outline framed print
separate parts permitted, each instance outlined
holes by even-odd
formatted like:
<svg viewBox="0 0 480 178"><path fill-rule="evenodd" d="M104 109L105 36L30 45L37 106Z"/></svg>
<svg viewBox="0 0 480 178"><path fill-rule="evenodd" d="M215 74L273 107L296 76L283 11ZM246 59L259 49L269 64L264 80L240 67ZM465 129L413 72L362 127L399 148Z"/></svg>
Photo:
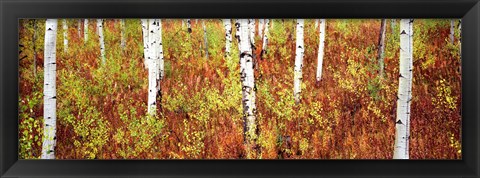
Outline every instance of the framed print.
<svg viewBox="0 0 480 178"><path fill-rule="evenodd" d="M239 177L334 177L407 176L479 177L478 140L479 25L480 5L477 0L453 1L330 1L310 0L297 2L280 0L252 1L103 1L2 1L1 62L1 151L1 177L127 176L188 177L204 176Z"/></svg>

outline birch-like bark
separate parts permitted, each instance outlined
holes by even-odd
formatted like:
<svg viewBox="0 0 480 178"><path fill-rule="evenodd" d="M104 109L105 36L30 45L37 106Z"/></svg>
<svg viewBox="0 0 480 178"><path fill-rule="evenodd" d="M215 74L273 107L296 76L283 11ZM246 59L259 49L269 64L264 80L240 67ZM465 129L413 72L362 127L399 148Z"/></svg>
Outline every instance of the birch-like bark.
<svg viewBox="0 0 480 178"><path fill-rule="evenodd" d="M64 53L67 53L68 51L68 29L67 20L65 19L63 19L63 41L64 49Z"/></svg>
<svg viewBox="0 0 480 178"><path fill-rule="evenodd" d="M141 19L142 28L142 32L144 52L144 64L145 68L148 68L148 54L149 46L148 42L149 30L149 24L148 19Z"/></svg>
<svg viewBox="0 0 480 178"><path fill-rule="evenodd" d="M250 38L252 46L253 47L255 48L255 19L249 19L248 27L250 32L249 38ZM253 50L255 50L254 48Z"/></svg>
<svg viewBox="0 0 480 178"><path fill-rule="evenodd" d="M158 47L157 52L158 58L158 65L159 73L158 78L157 78L159 82L164 78L164 59L163 50L162 33L162 23L161 19L158 19L158 35L155 37L158 39L158 43L159 43L157 47ZM157 86L157 91L160 91L160 83L158 83Z"/></svg>
<svg viewBox="0 0 480 178"><path fill-rule="evenodd" d="M205 22L205 20L203 20L202 23L204 34L204 39L205 53L207 60L208 58L208 45L207 32Z"/></svg>
<svg viewBox="0 0 480 178"><path fill-rule="evenodd" d="M400 19L400 61L399 68L400 72L399 79L399 84L397 100L396 130L394 150L393 159L409 159L409 155L410 119L410 108L411 104L412 92L413 48L413 19Z"/></svg>
<svg viewBox="0 0 480 178"><path fill-rule="evenodd" d="M319 19L315 19L315 29L317 29L319 24Z"/></svg>
<svg viewBox="0 0 480 178"><path fill-rule="evenodd" d="M230 57L231 49L230 51L232 40L232 29L231 20L229 19L223 19L224 26L226 35L225 50L225 57Z"/></svg>
<svg viewBox="0 0 480 178"><path fill-rule="evenodd" d="M462 38L462 32L461 28L462 24L461 26L462 22L460 18L458 26L459 34L459 42L461 42ZM461 58L462 55L462 45L460 45L459 52Z"/></svg>
<svg viewBox="0 0 480 178"><path fill-rule="evenodd" d="M235 19L235 31L236 29L235 37L239 43L240 41L240 19ZM239 52L241 51L241 48L240 43L237 44ZM240 67L242 67L241 65Z"/></svg>
<svg viewBox="0 0 480 178"><path fill-rule="evenodd" d="M97 19L97 28L99 37L100 49L101 55L101 59L102 65L105 65L106 61L105 56L105 46L104 42L103 27L103 19Z"/></svg>
<svg viewBox="0 0 480 178"><path fill-rule="evenodd" d="M242 88L242 103L243 107L244 129L244 139L248 147L251 148L255 145L256 133L256 117L255 92L254 87L255 89L254 73L252 53L252 47L250 35L252 35L251 25L250 27L251 20L245 19L239 19L237 23L239 28L239 34L238 43L240 47L240 64Z"/></svg>
<svg viewBox="0 0 480 178"><path fill-rule="evenodd" d="M157 93L159 88L158 83L159 85L159 72L158 63L160 59L159 51L160 47L160 38L161 38L159 34L160 30L160 20L156 19L147 20L149 31L147 44L149 47L147 55L148 74L149 86L147 106L148 106L148 113L151 115L156 115L156 111L157 107L156 105L157 101Z"/></svg>
<svg viewBox="0 0 480 178"><path fill-rule="evenodd" d="M295 102L296 104L300 103L301 97L301 92L302 72L303 65L304 47L304 19L297 19L296 32L296 54L295 58L294 75L294 96Z"/></svg>
<svg viewBox="0 0 480 178"><path fill-rule="evenodd" d="M319 45L317 57L317 62L316 81L319 82L320 82L322 76L322 72L324 53L325 36L326 30L326 20L324 19L320 19L319 21L320 25L319 34Z"/></svg>
<svg viewBox="0 0 480 178"><path fill-rule="evenodd" d="M77 22L77 27L78 37L80 40L81 36L81 19L78 19Z"/></svg>
<svg viewBox="0 0 480 178"><path fill-rule="evenodd" d="M378 47L377 57L379 66L379 74L382 78L383 77L384 69L384 58L385 42L386 24L386 19L382 19L381 21L381 25L379 38Z"/></svg>
<svg viewBox="0 0 480 178"><path fill-rule="evenodd" d="M121 48L122 50L125 49L126 45L125 32L125 21L124 19L120 19L121 35Z"/></svg>
<svg viewBox="0 0 480 178"><path fill-rule="evenodd" d="M262 50L261 55L266 54L267 52L268 39L269 27L268 29L270 22L270 20L269 19L265 19L265 26L263 36Z"/></svg>
<svg viewBox="0 0 480 178"><path fill-rule="evenodd" d="M259 19L258 22L259 20L258 29L258 36L260 37L264 36L262 35L265 21L265 19Z"/></svg>
<svg viewBox="0 0 480 178"><path fill-rule="evenodd" d="M452 20L450 20L450 36L449 34L451 44L453 45L454 43L454 34L455 26L454 28L455 24L455 22L452 18Z"/></svg>
<svg viewBox="0 0 480 178"><path fill-rule="evenodd" d="M84 43L86 43L88 39L88 19L84 19Z"/></svg>
<svg viewBox="0 0 480 178"><path fill-rule="evenodd" d="M187 29L190 34L192 32L191 25L191 20L189 19L187 19Z"/></svg>
<svg viewBox="0 0 480 178"><path fill-rule="evenodd" d="M44 62L44 117L43 129L44 127L43 136L42 152L41 159L55 159L56 133L56 46L57 26L58 22L57 19L47 19L45 25L46 29L45 33Z"/></svg>
<svg viewBox="0 0 480 178"><path fill-rule="evenodd" d="M36 54L37 56L36 51L36 47L37 31L37 24L36 24L37 22L35 18L33 21L33 31L34 29L33 38L32 37L33 41L33 70L34 76L36 79L37 75L36 69L37 67L36 61L37 62Z"/></svg>

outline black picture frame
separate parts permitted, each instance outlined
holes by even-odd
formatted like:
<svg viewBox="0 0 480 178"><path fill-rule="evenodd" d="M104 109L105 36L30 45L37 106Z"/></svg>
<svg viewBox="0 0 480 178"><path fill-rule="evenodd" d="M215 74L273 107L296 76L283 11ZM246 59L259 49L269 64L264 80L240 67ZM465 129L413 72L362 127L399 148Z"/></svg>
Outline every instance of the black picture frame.
<svg viewBox="0 0 480 178"><path fill-rule="evenodd" d="M1 50L0 73L0 177L67 177L76 176L94 177L117 176L133 177L138 176L178 177L353 177L476 177L480 175L479 143L480 90L479 85L480 67L479 63L480 39L480 0L312 0L155 0L97 0L0 0L0 9L1 29L0 42ZM186 17L199 18L347 18L462 18L462 160L18 160L18 19L23 18L188 18Z"/></svg>

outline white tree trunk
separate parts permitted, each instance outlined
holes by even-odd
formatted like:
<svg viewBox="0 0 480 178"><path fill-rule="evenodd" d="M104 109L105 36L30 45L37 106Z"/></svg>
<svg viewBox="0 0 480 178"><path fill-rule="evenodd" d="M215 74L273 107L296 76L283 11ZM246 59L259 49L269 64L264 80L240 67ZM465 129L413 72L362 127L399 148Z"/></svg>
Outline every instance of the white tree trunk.
<svg viewBox="0 0 480 178"><path fill-rule="evenodd" d="M262 37L263 30L265 21L265 19L259 19L258 30L258 36L261 37Z"/></svg>
<svg viewBox="0 0 480 178"><path fill-rule="evenodd" d="M270 20L269 19L265 19L265 26L263 36L262 51L261 53L262 55L267 53L268 38L269 28L268 29L270 22Z"/></svg>
<svg viewBox="0 0 480 178"><path fill-rule="evenodd" d="M77 27L78 37L80 40L81 36L81 19L78 19L77 22Z"/></svg>
<svg viewBox="0 0 480 178"><path fill-rule="evenodd" d="M84 43L86 43L88 39L88 19L85 19L84 22Z"/></svg>
<svg viewBox="0 0 480 178"><path fill-rule="evenodd" d="M319 24L319 19L315 19L315 29L317 29Z"/></svg>
<svg viewBox="0 0 480 178"><path fill-rule="evenodd" d="M97 19L97 28L99 37L100 49L101 55L101 59L102 65L105 65L106 61L105 60L105 46L104 42L103 27L103 19Z"/></svg>
<svg viewBox="0 0 480 178"><path fill-rule="evenodd" d="M240 19L235 19L235 31L236 29L235 38L236 38L239 43L240 41L240 32L241 34L240 29ZM239 52L241 51L241 48L240 43L237 44ZM240 67L242 67L241 65Z"/></svg>
<svg viewBox="0 0 480 178"><path fill-rule="evenodd" d="M304 19L297 19L296 32L296 54L295 58L294 75L294 95L295 101L298 105L301 99L301 91L302 71L303 66L304 46Z"/></svg>
<svg viewBox="0 0 480 178"><path fill-rule="evenodd" d="M148 68L148 54L149 46L148 42L149 30L149 26L148 19L141 19L142 29L143 44L144 48L144 64L145 68Z"/></svg>
<svg viewBox="0 0 480 178"><path fill-rule="evenodd" d="M148 89L149 87L148 96L148 113L151 115L156 115L157 103L157 93L159 90L159 72L160 52L161 37L160 34L160 20L156 19L149 19L148 21L149 31L147 44L149 49L148 50L147 57L146 61L147 61L149 75L148 76L149 82Z"/></svg>
<svg viewBox="0 0 480 178"><path fill-rule="evenodd" d="M384 56L385 44L386 26L386 19L382 19L381 21L381 25L379 39L377 57L379 65L379 74L382 78L383 77L384 69Z"/></svg>
<svg viewBox="0 0 480 178"><path fill-rule="evenodd" d="M250 32L250 37L249 37L251 41L252 47L256 48L255 47L255 19L249 19L248 27Z"/></svg>
<svg viewBox="0 0 480 178"><path fill-rule="evenodd" d="M120 19L121 35L121 48L122 50L125 49L126 45L125 32L125 21L124 19Z"/></svg>
<svg viewBox="0 0 480 178"><path fill-rule="evenodd" d="M63 19L63 41L64 49L64 53L67 53L68 51L68 29L67 20L65 19Z"/></svg>
<svg viewBox="0 0 480 178"><path fill-rule="evenodd" d="M162 22L160 18L158 21L158 35L156 35L156 36L158 43L158 49L157 54L160 56L156 59L158 59L158 64L159 74L157 79L160 81L161 80L164 78L164 59L163 50L162 33ZM158 83L157 90L160 91L160 83Z"/></svg>
<svg viewBox="0 0 480 178"><path fill-rule="evenodd" d="M399 68L400 72L399 79L398 97L397 102L396 130L394 150L394 159L409 159L409 155L410 119L410 108L412 95L412 91L413 49L413 19L400 19L400 61Z"/></svg>
<svg viewBox="0 0 480 178"><path fill-rule="evenodd" d="M320 19L319 40L319 46L317 58L317 62L316 81L319 82L320 82L322 76L322 72L324 53L325 36L326 30L326 20L324 19Z"/></svg>
<svg viewBox="0 0 480 178"><path fill-rule="evenodd" d="M191 25L191 20L189 19L187 19L187 30L190 34L192 32Z"/></svg>
<svg viewBox="0 0 480 178"><path fill-rule="evenodd" d="M455 27L454 29L455 23L456 22L452 19L450 23L450 35L449 35L452 46L454 43L454 31Z"/></svg>
<svg viewBox="0 0 480 178"><path fill-rule="evenodd" d="M255 115L256 111L255 98L255 89L254 73L252 53L252 46L250 37L252 34L251 25L252 21L247 19L239 19L237 23L238 23L239 31L240 61L241 70L242 94L242 99L244 122L244 132L245 136L244 138L248 146L255 144L256 132L256 126Z"/></svg>
<svg viewBox="0 0 480 178"><path fill-rule="evenodd" d="M231 20L229 19L223 19L224 26L226 35L225 52L225 56L228 57L230 57L231 50L232 36L232 29Z"/></svg>
<svg viewBox="0 0 480 178"><path fill-rule="evenodd" d="M44 57L44 124L42 151L41 159L55 159L56 133L56 46L57 26L58 22L57 19L47 19L46 22Z"/></svg>

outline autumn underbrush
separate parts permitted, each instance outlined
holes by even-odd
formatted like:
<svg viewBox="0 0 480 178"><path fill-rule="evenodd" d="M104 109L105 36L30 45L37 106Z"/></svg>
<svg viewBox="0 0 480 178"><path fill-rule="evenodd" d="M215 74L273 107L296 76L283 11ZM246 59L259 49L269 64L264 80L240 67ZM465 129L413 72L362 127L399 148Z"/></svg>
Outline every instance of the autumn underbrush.
<svg viewBox="0 0 480 178"><path fill-rule="evenodd" d="M192 28L191 34L180 20L162 19L162 35L165 63L165 77L161 81L161 95L158 109L154 116L147 115L148 73L144 60L141 23L139 19L127 19L125 31L126 48L120 46L120 26L117 20L107 19L104 24L106 63L101 63L100 52L95 20L90 19L88 41L83 40L83 23L79 37L77 29L77 19L68 19L69 52L64 52L62 27L59 20L57 43L57 134L56 159L65 159L390 159L393 155L399 69L399 24L393 25L387 20L384 75L380 76L377 57L380 20L355 19L327 20L327 29L321 81L316 81L317 53L319 44L318 31L313 20L305 20L305 56L303 61L301 103L295 103L293 92L293 75L295 55L295 20L274 19L270 23L268 48L266 53L261 55L262 38L256 37L254 50L255 62L256 124L255 149L249 149L244 146L244 127L238 45L234 35L230 56L225 56L225 31L221 19L197 20L191 18ZM455 33L456 40L453 44L448 40L450 20L431 19L414 21L414 60L411 115L410 159L461 159L461 69L459 33ZM19 158L32 159L40 158L43 129L43 46L44 20L37 21L38 38L35 43L37 56L35 68L33 64L32 36L34 32L32 20L21 20L20 43L25 46L20 56L27 55L19 64ZM207 27L206 43L202 23Z"/></svg>

